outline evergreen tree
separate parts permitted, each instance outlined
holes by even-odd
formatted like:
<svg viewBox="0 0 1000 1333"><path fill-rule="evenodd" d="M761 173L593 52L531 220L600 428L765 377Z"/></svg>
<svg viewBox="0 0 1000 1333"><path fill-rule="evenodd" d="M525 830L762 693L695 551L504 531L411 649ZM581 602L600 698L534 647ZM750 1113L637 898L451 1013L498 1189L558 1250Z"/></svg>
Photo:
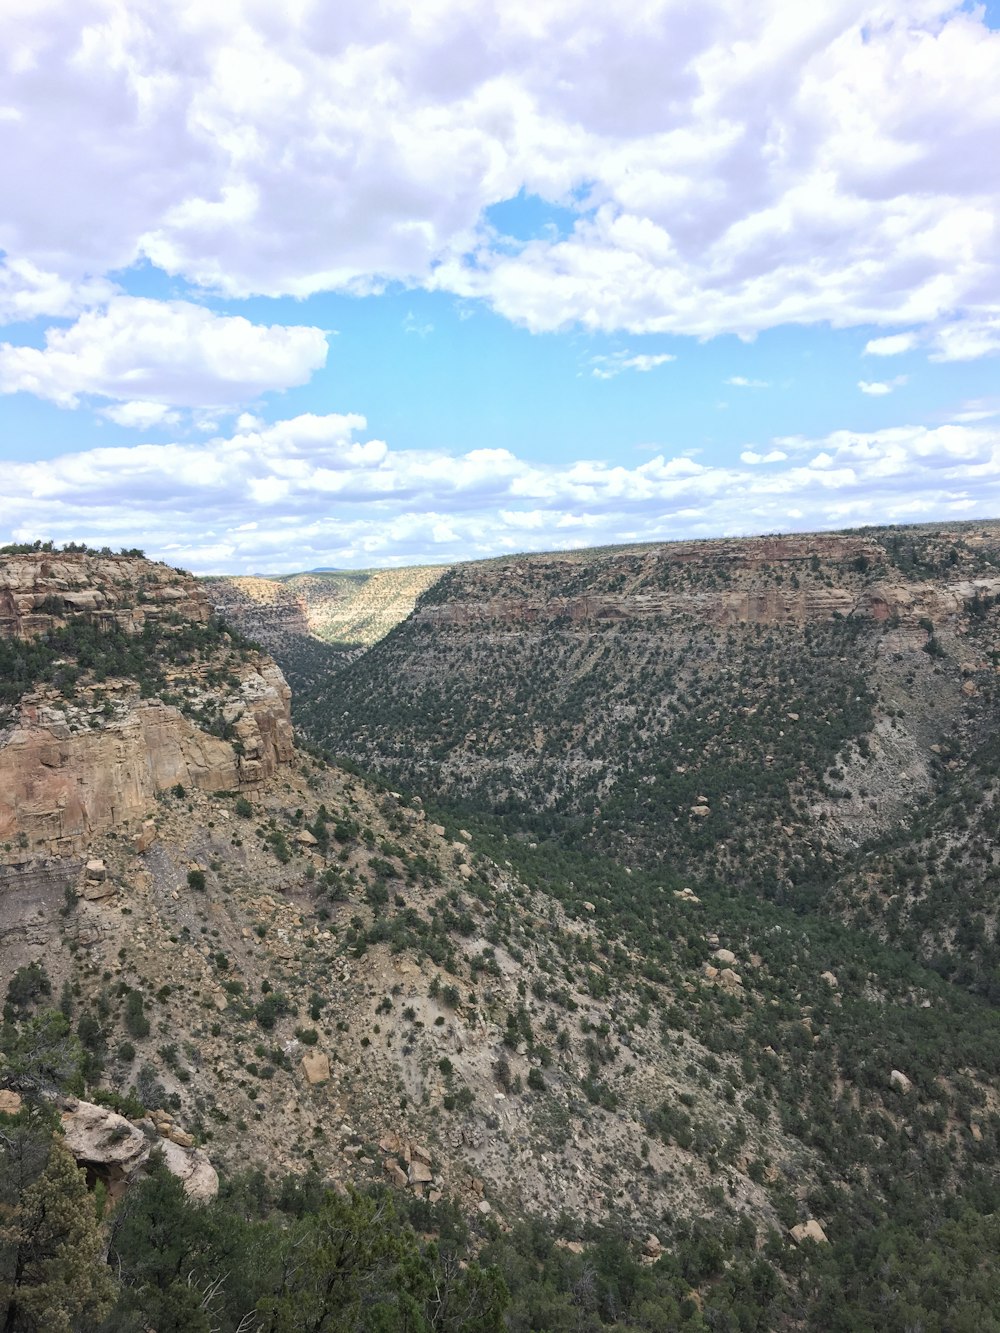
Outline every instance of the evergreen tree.
<svg viewBox="0 0 1000 1333"><path fill-rule="evenodd" d="M4 1133L1 1141L16 1184L16 1193L5 1188L0 1213L0 1327L4 1333L78 1333L96 1326L114 1303L115 1284L102 1258L102 1243L96 1213L83 1174L59 1139L50 1139L44 1166L32 1180L25 1182L39 1156L39 1129L23 1126L12 1135Z"/></svg>

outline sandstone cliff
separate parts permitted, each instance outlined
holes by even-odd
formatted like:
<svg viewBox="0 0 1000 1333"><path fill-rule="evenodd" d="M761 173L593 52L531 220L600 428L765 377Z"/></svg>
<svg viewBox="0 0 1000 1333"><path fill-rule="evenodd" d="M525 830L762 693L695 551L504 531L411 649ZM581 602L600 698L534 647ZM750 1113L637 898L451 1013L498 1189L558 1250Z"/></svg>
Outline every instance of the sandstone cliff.
<svg viewBox="0 0 1000 1333"><path fill-rule="evenodd" d="M46 553L0 557L0 641L15 669L27 671L21 697L0 713L0 841L11 852L42 851L61 853L81 850L97 832L127 828L146 819L158 794L174 786L221 790L257 785L294 757L288 686L272 659L240 645L212 621L210 602L194 578L141 558ZM112 675L118 654L138 635L148 660L146 684ZM35 646L27 669L14 640ZM98 637L80 637L96 627Z"/></svg>
<svg viewBox="0 0 1000 1333"><path fill-rule="evenodd" d="M211 616L211 607L195 580L185 572L132 555L103 556L88 552L32 552L0 556L0 637L25 637L41 633L82 613L101 624L116 623L134 633L147 621L173 614L193 623L206 624Z"/></svg>

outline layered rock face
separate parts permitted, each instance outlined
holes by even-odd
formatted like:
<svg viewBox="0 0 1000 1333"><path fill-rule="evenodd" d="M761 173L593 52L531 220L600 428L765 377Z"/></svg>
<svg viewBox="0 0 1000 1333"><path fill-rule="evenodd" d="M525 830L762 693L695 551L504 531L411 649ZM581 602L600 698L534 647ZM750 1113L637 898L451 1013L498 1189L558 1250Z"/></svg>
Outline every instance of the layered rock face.
<svg viewBox="0 0 1000 1333"><path fill-rule="evenodd" d="M147 620L155 620L173 614L191 623L205 624L211 618L211 607L194 578L183 571L136 556L102 556L87 552L34 552L0 557L0 637L31 637L82 613L101 624L115 623L131 632L139 631Z"/></svg>
<svg viewBox="0 0 1000 1333"><path fill-rule="evenodd" d="M144 697L135 680L118 680L83 669L69 691L47 680L31 681L16 705L0 718L0 841L20 850L65 854L83 849L95 833L142 822L158 794L177 785L221 791L259 784L294 757L289 688L271 658L246 648L237 649L221 630L202 636L195 650L170 656L172 634L212 624L209 600L193 578L140 558L42 554L0 558L0 638L26 640L82 622L135 635L151 620L164 620L165 668L155 697Z"/></svg>
<svg viewBox="0 0 1000 1333"><path fill-rule="evenodd" d="M422 600L415 620L429 626L519 625L688 618L718 628L740 625L803 625L842 616L860 616L879 621L898 619L907 624L960 613L972 597L995 595L1000 588L1000 574L961 578L916 584L892 564L884 543L865 536L821 534L678 543L662 546L521 557L458 566ZM947 545L949 534L941 533L941 544Z"/></svg>

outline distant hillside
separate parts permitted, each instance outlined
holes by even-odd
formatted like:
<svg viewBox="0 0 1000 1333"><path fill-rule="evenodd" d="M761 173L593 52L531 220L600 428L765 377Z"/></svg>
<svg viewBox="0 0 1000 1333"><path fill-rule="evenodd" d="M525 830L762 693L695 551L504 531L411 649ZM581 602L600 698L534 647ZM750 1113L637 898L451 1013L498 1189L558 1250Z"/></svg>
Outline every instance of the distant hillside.
<svg viewBox="0 0 1000 1333"><path fill-rule="evenodd" d="M410 613L418 597L447 571L448 566L417 566L404 568L302 573L272 579L255 576L215 577L203 581L217 607L244 630L269 646L277 646L281 639L306 633L340 650L372 646Z"/></svg>
<svg viewBox="0 0 1000 1333"><path fill-rule="evenodd" d="M455 566L422 595L412 616L364 657L299 697L298 721L330 749L453 805L464 819L487 811L526 836L607 853L629 864L663 864L706 883L735 883L763 898L805 906L835 904L931 960L964 949L961 973L987 986L1000 960L997 926L994 793L1000 654L1000 524L982 523L533 555ZM881 847L878 871L859 868L855 890L843 879L862 851ZM871 887L871 875L907 887L904 895Z"/></svg>

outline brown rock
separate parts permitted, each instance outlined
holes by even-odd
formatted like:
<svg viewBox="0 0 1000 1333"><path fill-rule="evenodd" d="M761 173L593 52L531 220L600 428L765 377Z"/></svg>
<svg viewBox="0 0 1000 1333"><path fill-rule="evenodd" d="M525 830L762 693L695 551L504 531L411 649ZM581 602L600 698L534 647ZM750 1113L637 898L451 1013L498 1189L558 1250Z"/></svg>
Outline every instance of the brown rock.
<svg viewBox="0 0 1000 1333"><path fill-rule="evenodd" d="M21 1096L16 1092L5 1089L0 1089L0 1114L9 1115L13 1116L19 1113L22 1108L23 1100Z"/></svg>
<svg viewBox="0 0 1000 1333"><path fill-rule="evenodd" d="M828 1239L821 1225L815 1219L811 1219L792 1227L789 1234L798 1245L805 1239L816 1243L828 1243Z"/></svg>
<svg viewBox="0 0 1000 1333"><path fill-rule="evenodd" d="M403 1170L398 1162L394 1158L390 1158L384 1164L384 1171L391 1184L398 1188L405 1188L409 1183L407 1174Z"/></svg>
<svg viewBox="0 0 1000 1333"><path fill-rule="evenodd" d="M322 1051L312 1050L306 1052L301 1061L302 1068L307 1080L310 1085L319 1085L328 1081L330 1076L330 1065L328 1056Z"/></svg>
<svg viewBox="0 0 1000 1333"><path fill-rule="evenodd" d="M147 820L143 824L141 831L136 837L134 841L134 849L137 854L141 854L147 851L151 845L156 841L157 833L155 822L151 820Z"/></svg>
<svg viewBox="0 0 1000 1333"><path fill-rule="evenodd" d="M433 1179L433 1174L430 1168L425 1162L418 1160L411 1160L409 1165L408 1174L408 1181L410 1185L421 1185L430 1183Z"/></svg>

